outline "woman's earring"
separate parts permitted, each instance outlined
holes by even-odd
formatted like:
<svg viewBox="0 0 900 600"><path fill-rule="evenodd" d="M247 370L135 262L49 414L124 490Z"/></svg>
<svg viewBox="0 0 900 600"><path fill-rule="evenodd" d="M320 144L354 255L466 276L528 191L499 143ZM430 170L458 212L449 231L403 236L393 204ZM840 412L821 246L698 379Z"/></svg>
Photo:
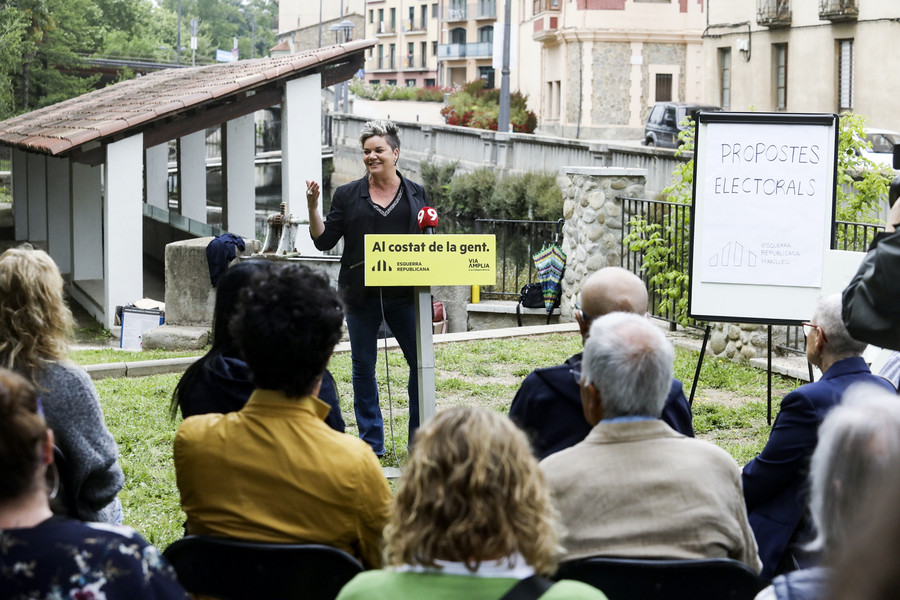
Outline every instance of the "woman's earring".
<svg viewBox="0 0 900 600"><path fill-rule="evenodd" d="M48 475L48 486L50 487L49 498L51 500L55 499L59 491L60 479L58 470L55 463L51 463L48 467L47 473ZM49 484L51 480L53 484Z"/></svg>

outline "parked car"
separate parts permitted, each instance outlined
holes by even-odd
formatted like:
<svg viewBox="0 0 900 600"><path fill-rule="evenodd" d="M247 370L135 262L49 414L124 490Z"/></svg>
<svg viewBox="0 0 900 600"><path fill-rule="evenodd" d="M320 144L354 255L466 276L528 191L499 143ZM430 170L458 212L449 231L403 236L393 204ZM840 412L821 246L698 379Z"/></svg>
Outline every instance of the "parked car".
<svg viewBox="0 0 900 600"><path fill-rule="evenodd" d="M643 145L676 148L681 144L678 138L678 133L686 128L682 123L687 115L693 120L696 118L696 114L701 111L722 111L722 107L707 105L688 104L671 102L657 102L653 107L648 117L642 142Z"/></svg>
<svg viewBox="0 0 900 600"><path fill-rule="evenodd" d="M900 144L900 132L874 128L865 128L865 140L871 144L871 149L861 151L862 155L876 163L893 167L893 152L894 146Z"/></svg>

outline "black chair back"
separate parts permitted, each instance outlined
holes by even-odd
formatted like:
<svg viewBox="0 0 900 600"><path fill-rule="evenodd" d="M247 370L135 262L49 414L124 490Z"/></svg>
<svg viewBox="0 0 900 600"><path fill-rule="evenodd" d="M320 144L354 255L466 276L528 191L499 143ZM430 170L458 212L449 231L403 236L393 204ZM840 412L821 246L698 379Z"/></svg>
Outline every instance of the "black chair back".
<svg viewBox="0 0 900 600"><path fill-rule="evenodd" d="M166 547L164 555L174 568L182 585L191 593L225 600L302 598L312 600L333 600L344 585L363 569L360 563L346 552L329 546L314 544L283 544L247 541L228 538L201 536L187 536Z"/></svg>
<svg viewBox="0 0 900 600"><path fill-rule="evenodd" d="M753 600L757 593L764 587L764 583L756 573L744 563L729 559L667 560L592 557L561 563L555 579L570 579L585 582L599 589L611 600Z"/></svg>
<svg viewBox="0 0 900 600"><path fill-rule="evenodd" d="M59 447L54 444L54 463L55 475L51 475L52 470L48 468L48 486L52 491L55 487L56 495L50 500L50 506L54 514L67 516L74 519L84 520L85 518L80 509L79 498L80 489L71 483L68 464L65 455Z"/></svg>

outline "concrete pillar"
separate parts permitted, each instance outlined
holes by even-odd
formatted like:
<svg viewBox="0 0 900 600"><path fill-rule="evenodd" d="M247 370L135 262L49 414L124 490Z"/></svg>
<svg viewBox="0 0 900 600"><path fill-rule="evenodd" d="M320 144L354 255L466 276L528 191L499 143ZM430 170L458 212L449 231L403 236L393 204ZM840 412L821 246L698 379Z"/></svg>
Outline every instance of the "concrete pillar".
<svg viewBox="0 0 900 600"><path fill-rule="evenodd" d="M642 121L642 88L644 80L643 69L643 42L630 42L631 54L630 61L631 67L629 75L630 82L629 95L630 99L629 106L629 126L643 129L645 123ZM652 101L648 101L647 104L652 106Z"/></svg>
<svg viewBox="0 0 900 600"><path fill-rule="evenodd" d="M47 241L47 198L46 175L46 156L41 154L29 153L27 157L27 193L28 227L27 240L34 242Z"/></svg>
<svg viewBox="0 0 900 600"><path fill-rule="evenodd" d="M206 139L205 130L204 130L183 137L178 140L178 163L180 210L182 215L202 223L207 223L206 192Z"/></svg>
<svg viewBox="0 0 900 600"><path fill-rule="evenodd" d="M287 203L287 213L292 215L304 223L308 223L309 216L305 196L307 179L322 182L321 158L321 75L313 74L308 76L286 82L282 109L282 190L283 202ZM314 246L306 228L301 225L301 230L297 236L296 247L301 254L308 256L322 255Z"/></svg>
<svg viewBox="0 0 900 600"><path fill-rule="evenodd" d="M104 301L105 325L113 327L115 307L143 298L143 245L142 223L143 217L142 198L143 176L143 137L141 133L107 145L103 228L105 244L104 249Z"/></svg>
<svg viewBox="0 0 900 600"><path fill-rule="evenodd" d="M70 159L47 157L46 162L46 167L48 239L48 252L58 266L61 273L68 274L72 272L71 234L71 197L69 181L70 177Z"/></svg>
<svg viewBox="0 0 900 600"><path fill-rule="evenodd" d="M227 122L223 125L223 179L225 194L223 201L223 228L230 232L245 238L256 238L255 211L255 130L254 115L250 114Z"/></svg>
<svg viewBox="0 0 900 600"><path fill-rule="evenodd" d="M72 267L73 280L78 281L103 279L103 219L102 168L72 162L71 169L71 181Z"/></svg>
<svg viewBox="0 0 900 600"><path fill-rule="evenodd" d="M168 143L164 143L145 149L145 196L147 204L161 209L168 210Z"/></svg>
<svg viewBox="0 0 900 600"><path fill-rule="evenodd" d="M28 191L27 172L27 152L14 148L12 152L12 194L15 238L19 241L28 240L28 200L27 195Z"/></svg>

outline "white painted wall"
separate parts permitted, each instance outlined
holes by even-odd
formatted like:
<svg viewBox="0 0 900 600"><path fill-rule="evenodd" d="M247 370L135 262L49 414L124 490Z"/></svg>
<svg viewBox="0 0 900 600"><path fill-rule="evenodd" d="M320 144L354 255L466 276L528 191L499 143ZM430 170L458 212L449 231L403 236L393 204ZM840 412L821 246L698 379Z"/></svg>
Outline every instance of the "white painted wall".
<svg viewBox="0 0 900 600"><path fill-rule="evenodd" d="M28 236L27 161L27 152L14 148L12 152L12 187L14 230L16 240L26 240Z"/></svg>
<svg viewBox="0 0 900 600"><path fill-rule="evenodd" d="M143 186L143 137L141 133L107 145L107 151L104 188L106 192L103 217L104 249L104 307L107 326L113 327L115 307L143 298L142 190Z"/></svg>
<svg viewBox="0 0 900 600"><path fill-rule="evenodd" d="M283 202L287 203L287 214L291 214L302 222L308 223L309 217L305 196L306 188L306 180L322 182L321 162L318 158L321 154L321 112L320 101L321 77L318 73L301 78L286 82L282 116L282 190ZM301 227L295 242L297 250L304 255L317 256L322 254L314 246L307 227Z"/></svg>
<svg viewBox="0 0 900 600"><path fill-rule="evenodd" d="M74 281L103 279L103 223L102 168L72 162L71 169L71 184L72 260L72 272Z"/></svg>
<svg viewBox="0 0 900 600"><path fill-rule="evenodd" d="M71 198L69 182L70 168L70 159L47 157L46 164L48 241L48 252L64 275L72 272L71 233Z"/></svg>
<svg viewBox="0 0 900 600"><path fill-rule="evenodd" d="M27 180L28 240L34 242L47 241L47 198L46 175L46 157L42 154L28 153L27 158Z"/></svg>
<svg viewBox="0 0 900 600"><path fill-rule="evenodd" d="M224 123L223 174L227 196L224 200L224 227L227 231L248 239L255 239L255 132L254 115L250 114Z"/></svg>
<svg viewBox="0 0 900 600"><path fill-rule="evenodd" d="M145 149L145 175L146 201L149 205L168 210L168 143L164 143Z"/></svg>
<svg viewBox="0 0 900 600"><path fill-rule="evenodd" d="M203 223L207 223L206 164L206 134L204 129L198 132L183 137L178 140L178 165L181 206L181 215Z"/></svg>

